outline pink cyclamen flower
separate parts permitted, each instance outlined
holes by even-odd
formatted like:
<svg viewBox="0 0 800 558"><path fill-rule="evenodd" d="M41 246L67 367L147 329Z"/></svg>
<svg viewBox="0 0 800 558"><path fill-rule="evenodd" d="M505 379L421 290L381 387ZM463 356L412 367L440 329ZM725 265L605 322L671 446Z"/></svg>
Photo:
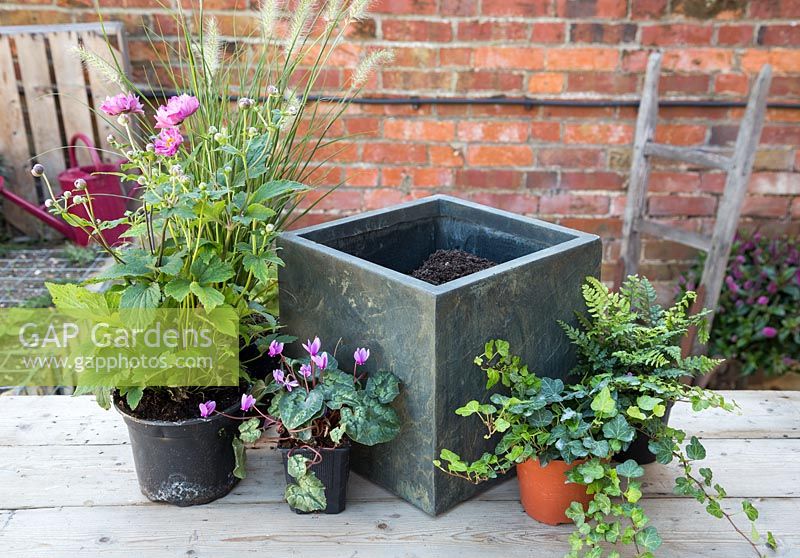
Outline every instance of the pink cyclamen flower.
<svg viewBox="0 0 800 558"><path fill-rule="evenodd" d="M768 338L772 338L776 337L778 333L776 329L772 327L768 326L767 326L763 328L761 332L764 337Z"/></svg>
<svg viewBox="0 0 800 558"><path fill-rule="evenodd" d="M255 404L255 398L250 394L243 394L241 400L241 410L246 411L250 410Z"/></svg>
<svg viewBox="0 0 800 558"><path fill-rule="evenodd" d="M204 403L199 404L199 408L201 417L206 418L214 412L216 408L216 403L212 400Z"/></svg>
<svg viewBox="0 0 800 558"><path fill-rule="evenodd" d="M169 99L166 105L159 106L156 112L156 128L168 128L176 126L180 124L187 118L196 112L199 107L199 102L197 98L186 94L183 94L178 96L174 96Z"/></svg>
<svg viewBox="0 0 800 558"><path fill-rule="evenodd" d="M282 354L284 347L284 343L281 343L274 339L270 344L268 354L271 357L275 357Z"/></svg>
<svg viewBox="0 0 800 558"><path fill-rule="evenodd" d="M300 367L299 371L302 376L306 378L310 377L312 373L312 370L310 365L308 364L304 364Z"/></svg>
<svg viewBox="0 0 800 558"><path fill-rule="evenodd" d="M358 348L354 353L354 360L357 365L362 365L366 362L370 355L369 349L363 348Z"/></svg>
<svg viewBox="0 0 800 558"><path fill-rule="evenodd" d="M766 296L763 295L759 297L758 298L756 302L760 305L767 305L769 302L769 298Z"/></svg>
<svg viewBox="0 0 800 558"><path fill-rule="evenodd" d="M322 354L312 356L311 359L318 367L320 370L324 370L328 367L329 359L327 352L323 352Z"/></svg>
<svg viewBox="0 0 800 558"><path fill-rule="evenodd" d="M121 114L144 114L144 108L137 95L121 93L112 97L107 96L105 100L100 106L101 110L110 116L117 116Z"/></svg>
<svg viewBox="0 0 800 558"><path fill-rule="evenodd" d="M319 337L315 337L313 342L307 339L307 344L302 344L303 348L308 352L310 356L314 357L318 354L321 347L321 342Z"/></svg>
<svg viewBox="0 0 800 558"><path fill-rule="evenodd" d="M284 372L280 369L273 370L273 377L276 382L284 386L287 390L287 391L291 392L294 387L298 387L299 383L295 380L288 380L285 376Z"/></svg>
<svg viewBox="0 0 800 558"><path fill-rule="evenodd" d="M170 128L166 128L161 131L154 141L154 149L157 154L168 157L172 157L177 153L178 149L183 142L183 137L177 127L172 127Z"/></svg>

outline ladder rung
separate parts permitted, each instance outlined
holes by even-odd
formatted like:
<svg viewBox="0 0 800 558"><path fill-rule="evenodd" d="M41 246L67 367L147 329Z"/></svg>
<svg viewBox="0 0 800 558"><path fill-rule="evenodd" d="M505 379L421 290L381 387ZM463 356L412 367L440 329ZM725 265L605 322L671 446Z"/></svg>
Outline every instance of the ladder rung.
<svg viewBox="0 0 800 558"><path fill-rule="evenodd" d="M659 237L704 251L708 251L711 243L711 238L705 235L700 234L669 226L652 220L642 219L637 228L639 232Z"/></svg>
<svg viewBox="0 0 800 558"><path fill-rule="evenodd" d="M665 158L725 170L729 170L731 165L731 160L729 157L712 152L702 150L695 148L689 148L648 142L644 148L645 155Z"/></svg>

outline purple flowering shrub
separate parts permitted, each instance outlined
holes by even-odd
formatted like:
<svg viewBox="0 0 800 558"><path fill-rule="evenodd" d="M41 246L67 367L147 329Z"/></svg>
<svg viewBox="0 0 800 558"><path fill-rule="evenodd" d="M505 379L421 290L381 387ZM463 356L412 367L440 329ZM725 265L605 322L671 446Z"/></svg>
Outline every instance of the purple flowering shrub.
<svg viewBox="0 0 800 558"><path fill-rule="evenodd" d="M749 375L761 370L770 375L780 375L790 372L800 372L800 239L785 236L772 238L759 232L751 233L739 232L733 244L719 304L710 335L709 354L737 360L742 364L742 374ZM684 276L680 276L678 290L694 290L702 271L704 258L702 257Z"/></svg>

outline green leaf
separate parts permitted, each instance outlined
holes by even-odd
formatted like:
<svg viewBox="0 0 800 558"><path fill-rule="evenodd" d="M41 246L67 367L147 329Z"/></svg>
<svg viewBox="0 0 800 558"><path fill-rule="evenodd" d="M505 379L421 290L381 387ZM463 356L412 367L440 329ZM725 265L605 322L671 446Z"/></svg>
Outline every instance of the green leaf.
<svg viewBox="0 0 800 558"><path fill-rule="evenodd" d="M753 506L751 502L745 499L742 503L742 507L745 514L750 521L756 521L759 516L757 509Z"/></svg>
<svg viewBox="0 0 800 558"><path fill-rule="evenodd" d="M308 189L304 185L298 182L287 180L275 180L264 184L256 190L250 203L263 203L269 200L300 192Z"/></svg>
<svg viewBox="0 0 800 558"><path fill-rule="evenodd" d="M164 294L174 299L179 302L182 302L190 292L191 281L183 278L175 278L164 286Z"/></svg>
<svg viewBox="0 0 800 558"><path fill-rule="evenodd" d="M640 477L644 475L644 470L636 461L632 459L627 459L624 463L617 465L616 470L619 476L630 478L636 478Z"/></svg>
<svg viewBox="0 0 800 558"><path fill-rule="evenodd" d="M179 274L183 267L183 259L185 255L185 251L181 251L167 256L163 259L162 264L158 269L160 271L165 274L174 276Z"/></svg>
<svg viewBox="0 0 800 558"><path fill-rule="evenodd" d="M372 398L365 397L362 404L352 407L343 407L341 411L341 423L345 426L348 436L355 442L370 446L387 442L395 438L400 430L400 422L395 411L390 406L383 404Z"/></svg>
<svg viewBox="0 0 800 558"><path fill-rule="evenodd" d="M55 306L60 309L84 309L102 315L108 315L110 312L105 296L101 293L90 291L84 287L74 284L63 284L45 283Z"/></svg>
<svg viewBox="0 0 800 558"><path fill-rule="evenodd" d="M260 428L260 419L256 418L252 418L239 425L239 438L245 443L251 444L254 443L260 439L262 432Z"/></svg>
<svg viewBox="0 0 800 558"><path fill-rule="evenodd" d="M267 283L270 278L270 269L268 260L262 256L258 256L251 253L246 253L243 258L242 263L244 267L248 272L252 273L254 277L263 283Z"/></svg>
<svg viewBox="0 0 800 558"><path fill-rule="evenodd" d="M616 403L614 400L608 387L604 387L593 399L591 404L591 408L598 416L613 417L616 413Z"/></svg>
<svg viewBox="0 0 800 558"><path fill-rule="evenodd" d="M290 392L285 394L281 397L278 407L279 417L284 426L291 430L297 429L316 416L322 411L324 398L322 390L316 389L306 393L305 389L298 388Z"/></svg>
<svg viewBox="0 0 800 558"><path fill-rule="evenodd" d="M209 286L203 286L195 281L190 284L190 291L195 294L206 311L212 310L218 306L222 305L225 301L224 295L218 290Z"/></svg>
<svg viewBox="0 0 800 558"><path fill-rule="evenodd" d="M160 286L156 283L146 283L138 282L124 289L120 301L120 308L138 309L157 308L161 298Z"/></svg>
<svg viewBox="0 0 800 558"><path fill-rule="evenodd" d="M287 462L287 471L290 476L295 479L298 479L307 473L308 467L309 459L300 454L289 455Z"/></svg>
<svg viewBox="0 0 800 558"><path fill-rule="evenodd" d="M536 428L540 428L549 425L555 417L552 411L543 407L542 409L533 410L526 420L527 420L528 424Z"/></svg>
<svg viewBox="0 0 800 558"><path fill-rule="evenodd" d="M631 483L628 487L624 494L627 501L634 504L640 500L642 496L642 492L638 483Z"/></svg>
<svg viewBox="0 0 800 558"><path fill-rule="evenodd" d="M647 417L641 411L638 406L630 406L625 413L629 416L641 420L645 420Z"/></svg>
<svg viewBox="0 0 800 558"><path fill-rule="evenodd" d="M656 529L653 526L649 526L635 534L635 539L636 543L643 548L650 551L653 551L660 547L662 541Z"/></svg>
<svg viewBox="0 0 800 558"><path fill-rule="evenodd" d="M769 548L773 550L777 550L778 544L772 532L768 530L767 535L767 543L766 543Z"/></svg>
<svg viewBox="0 0 800 558"><path fill-rule="evenodd" d="M576 469L580 476L583 478L584 484L589 484L595 480L601 479L605 474L604 466L597 460L592 460L578 466Z"/></svg>
<svg viewBox="0 0 800 558"><path fill-rule="evenodd" d="M127 389L125 396L127 403L131 410L135 410L141 400L143 396L143 388L137 387L131 387Z"/></svg>
<svg viewBox="0 0 800 558"><path fill-rule="evenodd" d="M563 398L564 384L562 380L545 377L546 378L541 378L541 384L538 395L543 398L549 403L560 402Z"/></svg>
<svg viewBox="0 0 800 558"><path fill-rule="evenodd" d="M656 440L651 440L648 444L649 451L655 455L659 464L667 464L671 462L674 456L673 452L675 448L673 439L661 438Z"/></svg>
<svg viewBox="0 0 800 558"><path fill-rule="evenodd" d="M295 509L305 512L321 511L327 507L324 485L315 475L312 471L308 470L303 474L296 478L296 482L286 486L285 497L290 506Z"/></svg>
<svg viewBox="0 0 800 558"><path fill-rule="evenodd" d="M207 264L200 260L196 260L192 266L192 274L196 277L196 281L203 284L217 283L226 281L234 276L234 271L230 263L217 259L212 259Z"/></svg>
<svg viewBox="0 0 800 558"><path fill-rule="evenodd" d="M238 437L233 437L232 443L235 459L235 466L233 473L236 478L243 479L246 477L246 456L244 444Z"/></svg>
<svg viewBox="0 0 800 558"><path fill-rule="evenodd" d="M716 500L711 500L706 507L706 511L711 515L717 518L723 518L724 514L718 501Z"/></svg>
<svg viewBox="0 0 800 558"><path fill-rule="evenodd" d="M697 437L691 436L690 443L686 445L686 453L687 457L691 460L703 460L706 456L706 450L699 441Z"/></svg>
<svg viewBox="0 0 800 558"><path fill-rule="evenodd" d="M662 402L662 399L653 397L646 395L642 395L637 398L637 406L641 409L647 411L652 411L657 404Z"/></svg>
<svg viewBox="0 0 800 558"><path fill-rule="evenodd" d="M602 430L606 438L623 442L628 442L632 441L635 435L635 430L625 419L622 415L617 415L610 421L604 424Z"/></svg>
<svg viewBox="0 0 800 558"><path fill-rule="evenodd" d="M368 378L365 390L367 395L376 399L383 404L387 404L393 401L399 394L399 380L397 376L390 372L385 370L380 370Z"/></svg>

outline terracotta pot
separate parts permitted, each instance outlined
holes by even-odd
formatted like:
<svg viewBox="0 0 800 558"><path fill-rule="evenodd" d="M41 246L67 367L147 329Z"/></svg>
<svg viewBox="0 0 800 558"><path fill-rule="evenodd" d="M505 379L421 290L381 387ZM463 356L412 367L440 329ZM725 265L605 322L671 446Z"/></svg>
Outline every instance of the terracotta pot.
<svg viewBox="0 0 800 558"><path fill-rule="evenodd" d="M566 474L569 470L586 460L575 461L570 464L560 460L552 461L542 468L537 459L531 459L523 463L517 465L517 474L519 482L521 502L527 514L537 521L550 525L555 525L573 522L564 513L573 501L581 502L586 507L593 497L587 494L585 485L567 482Z"/></svg>

